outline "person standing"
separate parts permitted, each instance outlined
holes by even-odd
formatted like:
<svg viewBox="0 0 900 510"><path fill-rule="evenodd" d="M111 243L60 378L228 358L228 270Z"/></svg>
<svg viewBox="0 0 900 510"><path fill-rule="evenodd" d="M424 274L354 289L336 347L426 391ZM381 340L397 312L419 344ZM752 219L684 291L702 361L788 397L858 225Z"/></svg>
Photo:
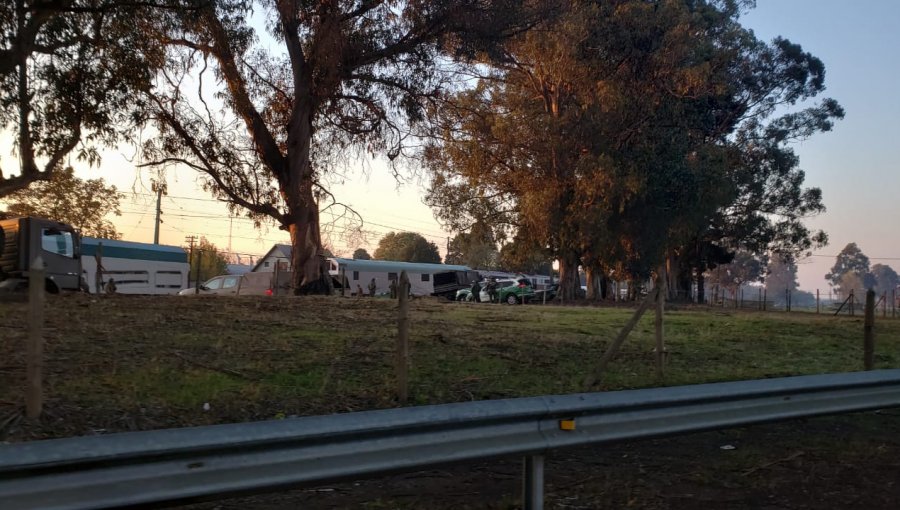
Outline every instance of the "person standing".
<svg viewBox="0 0 900 510"><path fill-rule="evenodd" d="M490 277L486 285L486 290L488 294L489 298L489 302L493 303L498 301L497 296L497 283L496 278Z"/></svg>
<svg viewBox="0 0 900 510"><path fill-rule="evenodd" d="M398 287L397 282L395 279L391 279L389 284L390 296L391 299L396 299L398 295L397 293Z"/></svg>
<svg viewBox="0 0 900 510"><path fill-rule="evenodd" d="M481 302L480 294L481 290L481 286L477 279L473 284L471 290L471 294L473 297L474 302L479 303Z"/></svg>
<svg viewBox="0 0 900 510"><path fill-rule="evenodd" d="M376 279L373 277L370 282L368 286L370 297L374 297L377 290L377 286Z"/></svg>

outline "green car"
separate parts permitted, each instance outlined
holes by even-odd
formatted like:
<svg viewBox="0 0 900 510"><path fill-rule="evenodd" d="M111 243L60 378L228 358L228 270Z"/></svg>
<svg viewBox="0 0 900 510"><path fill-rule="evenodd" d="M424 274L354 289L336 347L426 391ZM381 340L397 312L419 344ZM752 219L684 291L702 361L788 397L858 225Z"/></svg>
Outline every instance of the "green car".
<svg viewBox="0 0 900 510"><path fill-rule="evenodd" d="M500 281L498 287L499 301L512 305L530 301L535 297L535 293L529 281L525 278L521 278L516 281Z"/></svg>
<svg viewBox="0 0 900 510"><path fill-rule="evenodd" d="M500 303L517 304L522 303L523 299L527 302L535 297L535 293L528 280L521 277L518 281L506 279L497 281L497 293ZM473 301L470 289L461 289L457 291L456 298L457 301ZM490 298L486 288L486 282L483 282L480 297L482 302L486 303L490 302Z"/></svg>

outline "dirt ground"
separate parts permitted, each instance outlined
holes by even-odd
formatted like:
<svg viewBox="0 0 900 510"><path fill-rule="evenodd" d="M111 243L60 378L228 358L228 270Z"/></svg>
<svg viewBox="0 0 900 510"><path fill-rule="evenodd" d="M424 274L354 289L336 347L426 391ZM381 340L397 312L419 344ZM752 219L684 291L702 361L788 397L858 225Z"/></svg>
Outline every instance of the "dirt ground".
<svg viewBox="0 0 900 510"><path fill-rule="evenodd" d="M397 306L388 300L323 298L268 300L66 296L50 298L48 309L45 415L31 423L21 416L25 304L0 301L0 441L13 442L124 431L213 424L394 407L391 373ZM900 410L891 410L548 453L547 464L547 508L739 509L898 508L900 496ZM628 318L629 310L576 307L472 305L425 299L413 301L411 393L414 405L579 391L589 360L599 358L608 340ZM861 356L860 319L819 317L809 314L763 314L700 310L671 312L667 317L667 335L673 357L665 385L856 370ZM500 459L268 495L198 504L197 509L371 508L506 509L520 508L521 459ZM602 390L653 386L652 319L642 321L605 378ZM878 367L887 368L900 364L900 320L878 323Z"/></svg>
<svg viewBox="0 0 900 510"><path fill-rule="evenodd" d="M880 412L833 418L822 418L585 449L548 453L546 467L546 509L764 509L768 510L831 509L897 509L900 495L900 413ZM521 459L500 459L467 465L460 465L381 478L303 489L291 492L194 505L191 510L235 510L247 508L262 510L366 508L371 509L520 509Z"/></svg>

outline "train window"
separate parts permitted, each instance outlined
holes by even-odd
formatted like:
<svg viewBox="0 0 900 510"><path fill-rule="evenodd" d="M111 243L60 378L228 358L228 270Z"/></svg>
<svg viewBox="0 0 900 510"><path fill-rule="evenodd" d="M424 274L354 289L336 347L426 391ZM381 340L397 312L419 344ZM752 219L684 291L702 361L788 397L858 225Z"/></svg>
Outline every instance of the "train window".
<svg viewBox="0 0 900 510"><path fill-rule="evenodd" d="M353 280L355 281L359 280L359 271L353 271Z"/></svg>
<svg viewBox="0 0 900 510"><path fill-rule="evenodd" d="M425 273L424 272L421 276L421 281L426 282L430 281L430 276L432 275Z"/></svg>
<svg viewBox="0 0 900 510"><path fill-rule="evenodd" d="M395 272L389 272L388 275L388 279L391 280L397 280L398 278L398 274Z"/></svg>

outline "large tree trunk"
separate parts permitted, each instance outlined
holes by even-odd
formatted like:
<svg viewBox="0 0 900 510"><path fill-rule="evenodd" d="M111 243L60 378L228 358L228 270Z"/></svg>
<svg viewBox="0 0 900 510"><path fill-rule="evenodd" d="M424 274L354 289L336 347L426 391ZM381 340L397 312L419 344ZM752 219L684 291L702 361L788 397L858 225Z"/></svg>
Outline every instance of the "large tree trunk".
<svg viewBox="0 0 900 510"><path fill-rule="evenodd" d="M298 94L292 113L288 136L287 159L286 163L288 172L287 182L281 183L284 197L288 208L288 222L287 227L291 237L292 249L292 284L294 295L321 294L331 294L333 289L322 251L319 217L318 203L313 194L314 169L310 160L310 146L313 134L312 123L312 105L310 100Z"/></svg>
<svg viewBox="0 0 900 510"><path fill-rule="evenodd" d="M601 282L601 277L602 271L595 265L589 264L584 267L586 279L586 299L590 301L599 301L602 299Z"/></svg>
<svg viewBox="0 0 900 510"><path fill-rule="evenodd" d="M558 258L560 275L559 280L559 296L563 302L569 302L573 301L580 296L580 282L578 276L578 263L579 259L577 255L569 254Z"/></svg>
<svg viewBox="0 0 900 510"><path fill-rule="evenodd" d="M703 267L699 266L696 269L697 273L696 277L697 285L697 304L704 304L706 300L705 291L705 279Z"/></svg>
<svg viewBox="0 0 900 510"><path fill-rule="evenodd" d="M291 238L292 250L292 285L295 295L320 294L331 294L333 289L327 269L327 264L321 250L321 242L318 205L311 191L311 181L301 184L300 192L296 198L289 203L289 215L292 219L288 227Z"/></svg>

